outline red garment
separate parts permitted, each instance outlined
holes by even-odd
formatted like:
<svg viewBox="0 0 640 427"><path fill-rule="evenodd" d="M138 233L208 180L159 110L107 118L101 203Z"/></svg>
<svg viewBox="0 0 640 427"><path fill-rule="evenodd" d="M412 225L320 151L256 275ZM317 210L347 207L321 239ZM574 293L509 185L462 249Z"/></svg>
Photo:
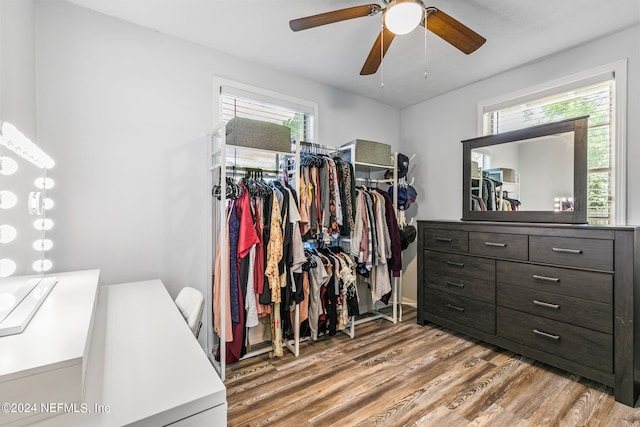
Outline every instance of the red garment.
<svg viewBox="0 0 640 427"><path fill-rule="evenodd" d="M264 251L263 232L261 224L260 207L257 199L254 206L255 216L255 227L259 242L256 247L256 254L254 270L254 291L256 295L261 295L264 290L264 274L265 270L264 259Z"/></svg>
<svg viewBox="0 0 640 427"><path fill-rule="evenodd" d="M238 240L238 265L240 260L248 255L252 246L259 243L260 241L258 237L251 213L251 204L247 188L241 183L242 190L243 188L242 195L236 201L237 211L240 222L240 226Z"/></svg>
<svg viewBox="0 0 640 427"><path fill-rule="evenodd" d="M243 297L239 281L235 284L238 288L239 298L239 303L242 308L239 312L239 323L233 325L233 341L227 342L226 349L226 364L232 364L238 362L242 356L242 346L244 338L245 322L244 297Z"/></svg>

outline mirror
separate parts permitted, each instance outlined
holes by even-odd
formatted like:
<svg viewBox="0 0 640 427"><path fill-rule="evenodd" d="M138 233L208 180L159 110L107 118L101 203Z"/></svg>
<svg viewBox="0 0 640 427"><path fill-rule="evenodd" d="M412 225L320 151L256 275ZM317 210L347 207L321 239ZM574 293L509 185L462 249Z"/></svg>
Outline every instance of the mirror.
<svg viewBox="0 0 640 427"><path fill-rule="evenodd" d="M586 223L587 152L586 148L587 126L588 117L573 119L463 141L463 220L477 220L568 223Z"/></svg>
<svg viewBox="0 0 640 427"><path fill-rule="evenodd" d="M5 336L22 332L31 318L55 283L54 279L41 279L54 266L46 253L54 246L47 233L54 225L47 211L53 206L53 200L47 196L47 192L55 185L53 179L47 176L48 172L54 165L54 161L15 127L9 123L5 122L0 125L0 339Z"/></svg>

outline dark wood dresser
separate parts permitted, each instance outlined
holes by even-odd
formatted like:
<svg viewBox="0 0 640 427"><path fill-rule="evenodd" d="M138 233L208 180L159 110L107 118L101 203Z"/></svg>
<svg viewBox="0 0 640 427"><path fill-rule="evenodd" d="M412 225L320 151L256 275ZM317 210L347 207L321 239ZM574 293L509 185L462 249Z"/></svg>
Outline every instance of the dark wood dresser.
<svg viewBox="0 0 640 427"><path fill-rule="evenodd" d="M640 227L445 221L418 221L418 323L422 325L429 321L613 387L616 400L632 407L636 403L640 390L640 326L634 326L640 313L640 298L636 298L636 286L640 285Z"/></svg>

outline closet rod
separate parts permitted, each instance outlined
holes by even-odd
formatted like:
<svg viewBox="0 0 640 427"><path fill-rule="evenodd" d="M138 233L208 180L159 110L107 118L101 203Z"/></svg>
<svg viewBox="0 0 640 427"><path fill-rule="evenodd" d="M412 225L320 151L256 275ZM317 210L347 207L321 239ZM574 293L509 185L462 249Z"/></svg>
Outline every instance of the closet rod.
<svg viewBox="0 0 640 427"><path fill-rule="evenodd" d="M356 177L355 180L357 181L375 183L391 183L395 180L391 179L374 179L368 178Z"/></svg>
<svg viewBox="0 0 640 427"><path fill-rule="evenodd" d="M339 147L334 147L321 144L306 142L302 142L300 143L301 149L301 154L304 153L308 153L315 154L311 152L303 149L304 148L312 148L319 149L327 151L331 153L338 153L342 151L343 150Z"/></svg>
<svg viewBox="0 0 640 427"><path fill-rule="evenodd" d="M227 174L231 173L236 175L236 172L260 172L268 174L281 174L285 172L283 170L265 169L261 168L236 166L231 166L227 165L226 170L227 168Z"/></svg>

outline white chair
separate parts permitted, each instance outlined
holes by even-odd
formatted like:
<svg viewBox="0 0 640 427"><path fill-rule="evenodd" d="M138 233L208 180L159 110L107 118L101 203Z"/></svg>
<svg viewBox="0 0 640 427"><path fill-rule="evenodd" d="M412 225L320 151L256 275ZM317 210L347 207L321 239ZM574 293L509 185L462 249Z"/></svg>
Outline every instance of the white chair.
<svg viewBox="0 0 640 427"><path fill-rule="evenodd" d="M176 298L175 303L196 338L198 337L202 324L201 320L204 308L204 295L198 290L191 287L184 287L179 293Z"/></svg>

